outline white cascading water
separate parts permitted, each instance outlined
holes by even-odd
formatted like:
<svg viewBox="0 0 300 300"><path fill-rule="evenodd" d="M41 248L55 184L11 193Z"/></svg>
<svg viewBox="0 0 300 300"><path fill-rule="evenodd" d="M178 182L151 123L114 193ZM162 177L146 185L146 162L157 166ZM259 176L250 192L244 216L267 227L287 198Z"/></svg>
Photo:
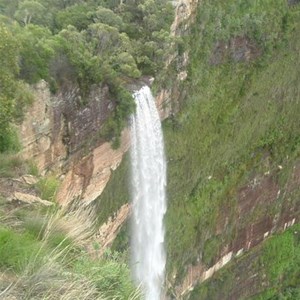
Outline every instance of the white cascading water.
<svg viewBox="0 0 300 300"><path fill-rule="evenodd" d="M145 86L133 94L136 104L136 113L132 116L131 123L131 136L132 140L131 153L132 177L133 214L132 221L132 239L131 243L132 253L132 268L134 277L138 284L141 284L146 300L161 300L164 277L166 257L164 247L164 227L163 220L166 209L166 162L164 152L163 138L160 120L150 88Z"/></svg>

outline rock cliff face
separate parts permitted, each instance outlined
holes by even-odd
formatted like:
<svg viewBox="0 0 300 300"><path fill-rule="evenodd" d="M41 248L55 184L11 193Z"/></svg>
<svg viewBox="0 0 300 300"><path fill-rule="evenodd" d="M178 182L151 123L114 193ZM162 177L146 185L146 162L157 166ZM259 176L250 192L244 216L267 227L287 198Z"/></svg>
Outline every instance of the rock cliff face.
<svg viewBox="0 0 300 300"><path fill-rule="evenodd" d="M19 129L20 139L23 146L22 154L25 159L34 159L40 171L43 171L50 167L54 163L59 165L67 156L67 150L63 142L63 129L61 124L55 124L54 111L54 107L48 87L45 82L42 82L34 88L35 101L26 114L24 120Z"/></svg>
<svg viewBox="0 0 300 300"><path fill-rule="evenodd" d="M276 232L282 232L296 223L300 223L300 202L290 200L294 195L299 192L300 178L300 164L298 163L290 168L289 177L290 178L284 190L280 190L279 185L276 179L276 174L265 174L261 176L257 176L250 182L238 190L238 205L233 216L231 212L232 208L224 206L220 210L218 217L218 222L215 228L215 235L220 236L225 235L225 229L229 221L233 223L236 228L235 233L230 242L222 245L218 253L214 258L209 268L205 266L202 262L187 267L187 274L182 284L177 287L177 297L179 298L190 291L197 284L201 283L210 278L219 270L233 259L261 243L272 234ZM241 299L240 298L227 298L225 299ZM253 220L247 218L252 215ZM252 294L258 292L253 290ZM244 291L250 294L251 295L250 291ZM280 165L278 171L282 168ZM277 207L275 211L273 207Z"/></svg>
<svg viewBox="0 0 300 300"><path fill-rule="evenodd" d="M22 155L26 158L33 158L37 162L38 166L41 171L62 167L66 160L77 153L88 147L92 148L99 143L99 138L97 139L97 134L113 108L112 101L110 101L107 87L93 87L85 105L80 95L78 88L71 86L61 91L56 95L51 95L46 82L42 81L33 88L35 101L26 114L24 121L20 127L20 136L23 147Z"/></svg>
<svg viewBox="0 0 300 300"><path fill-rule="evenodd" d="M100 196L110 178L112 172L118 167L122 160L123 155L129 148L130 142L128 130L124 130L122 135L120 148L116 150L112 150L110 143L106 142L97 147L88 155L84 157L78 162L72 162L68 171L64 177L59 191L57 197L58 202L62 204L67 204L74 199L81 199L85 204L89 204Z"/></svg>
<svg viewBox="0 0 300 300"><path fill-rule="evenodd" d="M127 151L129 146L129 136L127 130L123 131L121 146L118 150L113 150L108 142L103 141L99 133L101 128L114 106L106 86L93 87L85 105L77 87L70 87L61 91L56 95L51 95L46 82L40 82L34 89L35 100L32 107L26 113L24 121L20 127L20 137L23 147L22 154L25 159L33 159L42 173L53 171L61 176L62 183L58 195L58 201L62 204L66 204L76 198L80 198L88 203L94 200L101 193L110 177L111 170L115 169L121 161L123 153Z"/></svg>
<svg viewBox="0 0 300 300"><path fill-rule="evenodd" d="M165 119L169 116L179 111L180 99L184 98L184 94L182 94L182 90L180 89L180 85L187 77L187 68L189 60L189 54L187 49L183 53L179 53L177 49L174 47L174 52L169 58L166 63L165 69L168 68L172 65L174 65L176 69L175 77L173 79L171 86L167 88L162 88L158 93L156 98L160 112L161 119ZM174 38L183 37L189 33L189 25L194 21L195 13L196 8L199 0L179 0L174 3L176 5L175 14L175 18L173 23L171 27L171 34Z"/></svg>
<svg viewBox="0 0 300 300"><path fill-rule="evenodd" d="M52 171L60 176L61 184L57 196L58 203L65 205L76 199L80 199L85 204L89 204L100 196L110 178L112 171L116 169L122 160L123 155L129 149L130 143L129 129L123 129L120 148L114 150L109 142L105 142L101 135L101 129L114 107L113 100L109 97L108 86L93 87L89 96L85 101L81 98L78 88L72 87L61 91L56 95L51 95L46 82L42 81L33 88L35 100L32 106L25 115L24 121L19 127L20 139L23 146L22 155L25 159L33 159L41 173ZM162 117L167 117L165 110ZM158 100L158 106L162 105Z"/></svg>

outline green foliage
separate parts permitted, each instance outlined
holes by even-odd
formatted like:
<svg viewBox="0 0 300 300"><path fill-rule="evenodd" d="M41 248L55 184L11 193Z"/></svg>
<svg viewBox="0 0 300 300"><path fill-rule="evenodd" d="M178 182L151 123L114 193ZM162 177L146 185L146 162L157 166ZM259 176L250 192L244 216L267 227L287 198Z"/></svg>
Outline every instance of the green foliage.
<svg viewBox="0 0 300 300"><path fill-rule="evenodd" d="M127 52L122 52L118 54L117 55L117 56L112 58L112 62L115 70L124 76L132 77L137 79L141 76L141 72L138 69L133 57Z"/></svg>
<svg viewBox="0 0 300 300"><path fill-rule="evenodd" d="M130 198L129 181L129 171L130 165L129 156L130 155L126 154L117 170L113 172L110 180L107 185L107 186L99 198L95 202L96 206L95 208L97 212L98 218L98 224L100 225L107 221L108 218L113 215L113 213L119 210L121 206L129 202Z"/></svg>
<svg viewBox="0 0 300 300"><path fill-rule="evenodd" d="M28 234L20 234L15 232L10 229L1 227L0 230L0 256L1 258L0 263L0 267L2 270L11 269L17 272L21 272L31 260L35 259L38 254L40 248L40 244L34 240L32 236Z"/></svg>
<svg viewBox="0 0 300 300"><path fill-rule="evenodd" d="M7 152L0 153L0 177L9 178L17 177L21 176L25 174L29 174L34 176L38 176L39 174L39 170L35 162L31 160L24 160L20 155L13 153L16 151L20 149L20 147L11 150L15 150L13 152ZM17 138L16 136L16 141L12 142L12 144L17 144L18 142Z"/></svg>
<svg viewBox="0 0 300 300"><path fill-rule="evenodd" d="M111 10L100 6L95 12L90 12L90 13L89 17L92 18L93 22L96 23L102 23L116 28L120 31L122 30L124 26L125 26L121 17L116 14Z"/></svg>
<svg viewBox="0 0 300 300"><path fill-rule="evenodd" d="M22 221L22 226L28 234L29 234L37 240L41 240L44 235L46 227L46 217L38 214L30 214L24 213L24 215ZM23 217L19 215L19 217L21 217L22 218Z"/></svg>
<svg viewBox="0 0 300 300"><path fill-rule="evenodd" d="M204 300L208 299L213 300L217 300L221 298L230 299L230 293L231 289L235 282L234 273L229 270L226 267L218 271L217 275L208 281L203 282L203 283L196 286L189 296L189 300Z"/></svg>
<svg viewBox="0 0 300 300"><path fill-rule="evenodd" d="M84 96L88 94L90 86L96 83L101 83L102 77L100 66L100 58L94 55L89 51L86 50L87 47L85 38L76 29L76 28L70 25L67 29L62 30L59 34L59 42L62 47L63 52L65 53L69 63L73 67L73 71L71 68L71 75L74 78L68 78L71 80L76 80ZM64 81L67 78L63 78Z"/></svg>
<svg viewBox="0 0 300 300"><path fill-rule="evenodd" d="M39 176L39 169L37 165L34 160L29 160L27 161L28 169L28 174L35 176Z"/></svg>
<svg viewBox="0 0 300 300"><path fill-rule="evenodd" d="M102 292L103 296L109 299L138 299L138 294L136 289L133 283L130 278L130 272L127 266L120 258L120 254L116 253L110 253L108 252L103 260L94 261L85 256L83 256L76 262L74 267L75 271L91 279L95 284L97 289Z"/></svg>
<svg viewBox="0 0 300 300"><path fill-rule="evenodd" d="M266 271L269 281L273 287L277 287L278 283L284 281L288 282L292 286L297 286L300 282L299 280L300 276L300 243L299 232L300 226L296 225L285 233L269 239L263 246L262 250L262 254L260 258L260 264L262 264Z"/></svg>
<svg viewBox="0 0 300 300"><path fill-rule="evenodd" d="M49 175L51 176L44 177L39 180L36 184L36 189L37 189L39 193L41 198L45 200L54 201L59 185L59 180L53 175Z"/></svg>
<svg viewBox="0 0 300 300"><path fill-rule="evenodd" d="M74 242L70 237L69 238L65 232L56 230L56 231L51 232L51 233L47 238L47 243L48 247L55 249L62 249L63 251L67 249L72 251L70 251L70 255L72 252L76 253L77 250Z"/></svg>
<svg viewBox="0 0 300 300"><path fill-rule="evenodd" d="M261 295L255 296L251 299L261 300L297 299L296 295L299 295L300 275L300 247L299 231L300 227L299 224L294 226L284 233L271 238L266 241L262 247L261 251L261 255L258 259L259 265L265 270L269 284L268 287Z"/></svg>
<svg viewBox="0 0 300 300"><path fill-rule="evenodd" d="M63 214L59 215L59 210L53 207L50 209L40 208L32 209L28 209L24 208L19 210L16 216L21 226L19 226L23 232L22 234L29 235L37 242L41 242L42 246L41 250L47 252L54 251L61 251L66 253L70 256L70 260L74 259L78 253L79 248L75 241L76 239L75 237L70 235L70 233L65 225L63 218Z"/></svg>
<svg viewBox="0 0 300 300"><path fill-rule="evenodd" d="M0 152L14 148L14 146L11 139L12 137L11 133L12 131L10 124L13 118L15 103L14 95L16 91L15 82L14 82L16 74L18 73L18 66L17 62L18 56L18 44L16 40L8 29L4 24L0 24L0 35L1 39L0 50L0 67L1 71L0 76Z"/></svg>
<svg viewBox="0 0 300 300"><path fill-rule="evenodd" d="M265 50L269 50L274 47L277 41L282 37L282 32L288 27L282 24L287 24L290 14L288 7L287 1L283 0L278 1L275 6L272 1L265 1L261 0L253 2L237 1L232 1L222 2L218 0L212 1L204 1L197 15L198 27L193 29L203 33L205 29L205 35L198 36L204 43L202 50L208 53L211 49L212 43L219 40L228 41L229 38L236 36L247 36L257 41ZM213 19L215 22L211 22Z"/></svg>
<svg viewBox="0 0 300 300"><path fill-rule="evenodd" d="M84 4L76 4L58 12L55 17L55 21L57 28L57 29L61 29L66 28L70 25L74 26L75 27L80 31L87 28L87 26L91 23L90 18L87 13L92 9L88 5L83 3Z"/></svg>
<svg viewBox="0 0 300 300"><path fill-rule="evenodd" d="M270 300L291 300L300 299L300 288L298 287L289 287L284 290L280 292L276 295L275 295L268 299Z"/></svg>
<svg viewBox="0 0 300 300"><path fill-rule="evenodd" d="M137 1L128 1L120 8L121 14L125 23L125 31L131 39L135 41L133 44L136 60L139 68L144 74L155 75L161 70L165 60L168 56L171 50L169 46L172 40L169 34L169 30L174 18L174 9L169 1L155 0L139 0Z"/></svg>
<svg viewBox="0 0 300 300"><path fill-rule="evenodd" d="M202 259L204 263L208 266L211 266L213 263L214 258L217 256L221 242L221 241L220 237L212 237L212 238L207 240L204 245L203 250L203 255Z"/></svg>
<svg viewBox="0 0 300 300"><path fill-rule="evenodd" d="M18 28L17 35L19 40L21 44L20 59L20 77L30 83L37 83L41 79L49 80L49 67L50 59L54 56L55 50L51 47L52 45L48 42L51 36L51 32L47 28L36 25L31 24L24 28Z"/></svg>
<svg viewBox="0 0 300 300"><path fill-rule="evenodd" d="M0 64L7 64L9 72L1 74L0 80L5 86L4 92L0 94L0 139L1 151L11 149L9 124L14 121L13 115L17 115L19 120L22 116L24 103L26 97L18 97L18 95L25 95L26 87L16 80L16 76L33 85L43 78L48 82L52 93L56 93L60 88L73 84L77 85L80 89L82 101L81 105L85 105L92 85L108 84L111 89L112 100L115 110L107 123L103 135L111 139L115 148L119 145L120 133L126 122L128 116L134 109L134 101L124 89L124 84L138 78L143 74L156 74L161 68L168 54L170 39L169 30L173 17L173 9L169 1L145 0L134 2L88 0L90 1L72 0L64 1L36 0L8 1L0 0L0 18L8 27L1 27L4 31L0 32L0 36L9 50L0 49L1 60Z"/></svg>
<svg viewBox="0 0 300 300"><path fill-rule="evenodd" d="M35 299L93 299L118 299L135 300L140 299L140 293L131 280L129 269L122 256L117 253L106 250L103 256L95 258L90 246L92 233L93 215L93 210L78 210L74 208L72 212L54 208L47 209L34 205L23 205L16 207L0 196L0 216L1 220L0 233L0 269L4 275L1 279L2 297L9 299L13 295L18 298ZM100 250L100 245L96 244L95 250Z"/></svg>
<svg viewBox="0 0 300 300"><path fill-rule="evenodd" d="M19 0L0 0L0 13L4 15L6 15L10 17L14 17L13 16L18 6L18 4Z"/></svg>
<svg viewBox="0 0 300 300"><path fill-rule="evenodd" d="M23 121L24 115L26 111L26 110L33 102L34 98L32 92L29 88L28 85L21 81L15 82L15 84L16 90L14 95L16 106L15 104L13 115L14 122L18 124ZM13 130L12 128L12 134L14 131ZM16 137L17 133L15 133ZM16 142L17 144L17 139Z"/></svg>
<svg viewBox="0 0 300 300"><path fill-rule="evenodd" d="M128 219L122 226L111 247L112 251L116 251L121 253L128 257L129 260L130 238L131 231L130 228L130 219Z"/></svg>
<svg viewBox="0 0 300 300"><path fill-rule="evenodd" d="M25 0L21 2L20 2L14 16L15 16L15 19L25 26L31 23L37 24L41 24L41 25L46 23L45 20L47 20L47 11L45 7L37 1L31 0Z"/></svg>
<svg viewBox="0 0 300 300"><path fill-rule="evenodd" d="M16 130L9 124L7 124L0 132L0 152L2 152L6 151L7 153L11 153L19 151L21 148L21 147Z"/></svg>
<svg viewBox="0 0 300 300"><path fill-rule="evenodd" d="M20 44L6 25L0 23L0 33L1 41L0 50L0 67L1 71L0 78L0 152L9 151L15 151L19 149L19 145L15 130L11 125L12 121L21 119L23 114L24 107L31 103L32 98L30 93L25 85L16 79L19 71L18 61L19 49Z"/></svg>
<svg viewBox="0 0 300 300"><path fill-rule="evenodd" d="M17 74L18 70L17 56L18 54L18 45L17 41L9 30L4 24L0 24L0 33L2 41L0 48L1 53L0 60L1 68L7 77L8 76L13 76ZM7 82L5 79L3 74L1 74L1 78L3 82L2 85L6 84ZM2 90L4 87L8 92L10 91L8 86L2 86Z"/></svg>

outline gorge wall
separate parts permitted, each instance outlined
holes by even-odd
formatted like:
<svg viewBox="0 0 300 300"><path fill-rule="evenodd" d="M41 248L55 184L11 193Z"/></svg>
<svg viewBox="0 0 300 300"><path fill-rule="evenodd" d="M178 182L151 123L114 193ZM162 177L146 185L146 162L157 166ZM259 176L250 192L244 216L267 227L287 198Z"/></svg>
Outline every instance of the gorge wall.
<svg viewBox="0 0 300 300"><path fill-rule="evenodd" d="M169 179L168 187L169 207L166 220L167 228L170 290L175 299L187 298L195 285L207 281L216 272L231 261L234 269L235 259L264 243L272 234L283 231L299 222L299 140L299 122L296 115L299 110L299 73L296 68L299 57L297 50L299 46L296 36L299 32L299 6L282 1L276 5L262 3L244 6L218 1L200 1L194 23L190 27L188 76L184 89L186 93L179 114L165 123L165 135L167 144ZM255 288L239 289L233 279L228 286L216 285L214 278L192 293L194 299L247 299L267 289L284 289L283 281L279 277L274 281L267 277L262 281L258 275L255 280L242 275L249 270L249 277L261 271L258 263L256 271L245 268L241 270L235 269L235 278L241 287L255 281ZM254 21L252 30L247 20L247 14L251 14ZM263 25L254 25L263 16ZM281 25L287 20L289 29ZM226 279L220 275L218 283ZM271 34L277 37L270 42ZM252 34L253 28L260 36Z"/></svg>
<svg viewBox="0 0 300 300"><path fill-rule="evenodd" d="M300 207L299 196L300 174L300 165L298 161L295 166L285 166L288 170L289 178L283 190L280 189L276 174L265 174L257 176L246 185L240 188L237 192L237 206L233 213L229 211L233 209L225 204L221 207L218 215L218 219L214 229L214 238L218 238L226 235L226 228L230 222L234 223L235 229L231 239L224 243L214 245L218 249L209 263L204 263L199 259L200 262L189 265L187 269L187 274L182 284L176 288L176 294L178 299L192 291L195 285L200 284L210 278L219 270L226 265L236 257L238 257L259 245L274 233L284 231L295 224L300 223ZM239 283L249 287L241 292L238 287L234 285L230 293L221 295L223 299L238 299L256 294L265 289L261 285L261 279L258 275L258 278L245 278ZM240 270L236 276L242 276L244 270ZM265 284L268 285L268 281L264 279ZM255 283L256 289L251 288ZM281 165L277 171L280 172Z"/></svg>
<svg viewBox="0 0 300 300"><path fill-rule="evenodd" d="M110 143L101 138L101 129L114 107L106 86L92 88L91 92L87 100L87 105L81 104L82 100L78 88L70 87L52 96L47 85L43 80L34 89L35 101L26 114L24 121L20 127L20 137L23 147L22 154L25 159L34 159L41 173L53 172L59 175L62 183L58 193L58 201L62 204L66 204L78 197L88 203L97 198L101 193L110 176L111 171L115 169L121 161L123 153L127 151L129 146L129 138L127 130L123 131L121 145L118 150L112 150Z"/></svg>
<svg viewBox="0 0 300 300"><path fill-rule="evenodd" d="M166 75L169 78L162 78L163 84L159 83L159 90L156 96L156 101L158 105L160 116L162 120L177 113L180 108L180 100L185 97L184 90L180 87L187 77L187 68L189 60L189 50L187 49L181 53L176 45L176 39L181 39L189 34L190 26L194 21L196 8L197 8L198 0L180 0L174 1L175 9L175 18L171 28L171 35L174 39L173 44L170 46L173 47L173 52L166 61L166 64L163 68L167 70ZM164 81L170 82L165 84Z"/></svg>

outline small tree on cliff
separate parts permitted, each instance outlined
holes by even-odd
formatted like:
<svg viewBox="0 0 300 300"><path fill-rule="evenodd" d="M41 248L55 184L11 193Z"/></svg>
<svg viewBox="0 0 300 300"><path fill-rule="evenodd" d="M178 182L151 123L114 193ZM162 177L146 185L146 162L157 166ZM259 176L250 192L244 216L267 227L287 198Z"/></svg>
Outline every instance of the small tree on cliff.
<svg viewBox="0 0 300 300"><path fill-rule="evenodd" d="M3 152L7 150L12 150L16 148L16 142L13 137L12 130L10 126L11 122L21 116L22 109L25 103L29 100L30 96L23 83L15 79L19 72L18 61L19 49L19 45L17 41L13 36L13 35L5 25L0 23L0 71L1 69L0 76L0 152Z"/></svg>

